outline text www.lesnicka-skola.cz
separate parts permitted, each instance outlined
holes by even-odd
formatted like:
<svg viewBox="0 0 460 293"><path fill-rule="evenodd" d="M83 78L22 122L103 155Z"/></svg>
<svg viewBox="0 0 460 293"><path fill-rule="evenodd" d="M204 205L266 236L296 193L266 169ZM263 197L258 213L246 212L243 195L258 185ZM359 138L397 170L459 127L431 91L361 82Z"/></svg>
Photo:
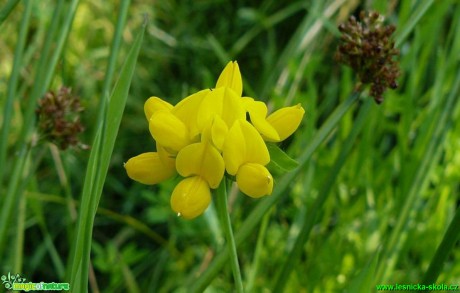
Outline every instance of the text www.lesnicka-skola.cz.
<svg viewBox="0 0 460 293"><path fill-rule="evenodd" d="M459 285L449 284L451 285L443 284L396 284L398 283L390 285L386 284L376 285L376 289L379 291L423 291L427 290L436 291L460 291L460 287Z"/></svg>

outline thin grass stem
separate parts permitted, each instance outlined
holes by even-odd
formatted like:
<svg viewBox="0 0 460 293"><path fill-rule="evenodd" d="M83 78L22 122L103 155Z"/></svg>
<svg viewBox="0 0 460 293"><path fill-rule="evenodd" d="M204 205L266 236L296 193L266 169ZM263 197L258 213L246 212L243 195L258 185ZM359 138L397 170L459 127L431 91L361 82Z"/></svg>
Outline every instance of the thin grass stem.
<svg viewBox="0 0 460 293"><path fill-rule="evenodd" d="M235 241L231 224L227 201L226 179L224 178L221 182L219 186L216 191L216 201L217 209L220 219L222 228L224 232L226 239L226 250L229 252L231 265L236 289L238 293L244 292L241 275L238 259Z"/></svg>
<svg viewBox="0 0 460 293"><path fill-rule="evenodd" d="M0 11L0 26L8 16L14 9L19 2L19 0L9 0L3 7Z"/></svg>
<svg viewBox="0 0 460 293"><path fill-rule="evenodd" d="M71 252L69 265L70 269L70 282L78 292L84 292L88 290L88 279L90 264L90 254L92 239L92 234L94 219L101 196L116 138L128 95L132 77L142 42L147 21L145 21L142 28L133 44L121 71L119 78L115 86L111 97L108 101L107 110L103 107L102 111L107 112L101 116L105 118L100 125L95 139L94 146L91 152L86 174L82 195L81 208L75 233L75 240Z"/></svg>
<svg viewBox="0 0 460 293"><path fill-rule="evenodd" d="M32 10L32 5L31 1L25 1L25 8L19 30L18 39L14 54L13 65L7 89L6 100L4 105L2 125L0 137L0 182L3 182L3 177L5 170L6 156L8 143L8 139L10 132L10 128L13 110L13 105L17 90L20 70L23 60L25 43L29 26L30 18ZM3 188L0 184L0 190Z"/></svg>

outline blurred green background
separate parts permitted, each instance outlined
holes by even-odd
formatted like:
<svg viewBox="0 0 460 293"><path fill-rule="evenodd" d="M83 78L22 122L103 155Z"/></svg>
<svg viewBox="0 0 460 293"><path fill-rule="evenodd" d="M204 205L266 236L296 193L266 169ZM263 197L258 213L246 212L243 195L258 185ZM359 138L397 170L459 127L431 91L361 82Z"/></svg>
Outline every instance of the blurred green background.
<svg viewBox="0 0 460 293"><path fill-rule="evenodd" d="M333 110L350 95L357 81L350 69L336 63L333 57L339 41L338 24L362 10L375 10L386 16L386 22L396 25L399 41L401 72L398 90L386 92L384 104L370 106L363 126L333 184L330 195L319 212L309 238L287 282L285 292L354 292L351 288L360 272L375 256L379 255L377 283L400 284L420 282L459 204L460 178L460 131L458 98L448 105L448 95L459 94L456 82L460 66L460 4L456 0L433 1L356 1L352 0L310 1L229 1L209 0L187 1L132 1L129 8L116 67L120 69L146 13L148 23L94 226L91 262L90 291L95 292L185 292L223 248L224 240L213 205L203 216L191 221L179 218L170 210L169 198L177 179L154 186L146 186L128 179L122 164L133 156L156 149L143 112L143 103L149 96L158 96L174 104L200 89L213 87L227 61L237 60L244 79L244 94L266 102L273 108L301 103L306 111L301 128L280 147L294 158L298 157ZM39 142L32 151L43 156L24 190L27 199L23 261L21 275L34 282L63 281L76 212L65 205L66 194L79 201L90 151L73 148L59 153L44 142ZM365 92L303 168L282 198L238 249L244 284L249 292L271 292L277 275L320 191L352 130L359 110L369 98ZM91 146L111 44L121 1L80 1L71 30L60 58L49 90L57 91L61 86L71 87L74 94L80 97L85 110L82 119L86 131L80 136L82 142ZM8 143L8 157L14 156L24 108L37 75L36 66L57 1L34 1ZM24 4L20 1L0 25L0 101L3 110ZM252 199L233 189L230 196L231 217L235 233L260 200ZM460 284L459 242L451 251L437 283ZM207 292L231 292L233 287L231 268L227 264L211 283ZM13 252L0 256L0 274L10 272ZM408 211L401 233L392 236L405 207ZM8 239L16 239L17 223L11 220ZM5 162L6 177L0 191L4 194L12 161ZM385 246L395 237L395 252ZM7 250L14 250L14 241L8 242ZM11 1L2 1L0 9ZM283 174L275 174L275 183Z"/></svg>

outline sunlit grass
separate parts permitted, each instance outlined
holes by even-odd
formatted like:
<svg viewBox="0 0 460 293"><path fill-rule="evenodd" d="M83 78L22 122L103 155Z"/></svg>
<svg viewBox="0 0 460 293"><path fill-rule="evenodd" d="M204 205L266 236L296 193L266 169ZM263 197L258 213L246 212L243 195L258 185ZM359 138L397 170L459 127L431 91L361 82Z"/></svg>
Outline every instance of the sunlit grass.
<svg viewBox="0 0 460 293"><path fill-rule="evenodd" d="M0 4L1 49L0 74L1 135L0 148L0 274L18 273L32 282L69 282L76 292L92 291L111 292L165 292L209 289L210 292L231 291L235 286L215 207L211 206L204 215L192 221L179 218L170 210L169 199L176 179L149 188L128 179L122 163L134 155L155 149L143 113L143 103L149 96L157 96L174 103L198 89L212 87L218 74L229 60L237 60L244 78L245 94L265 101L274 108L301 103L306 111L301 129L280 147L299 162L299 167L290 173L275 175L275 191L270 197L254 200L232 189L227 195L244 287L254 292L276 292L282 288L289 292L375 291L375 284L414 283L425 281L459 285L458 229L447 229L458 207L460 167L460 134L458 97L459 93L460 7L457 1L364 1L353 6L353 1L260 1L229 5L221 1L201 1L182 3L172 1L107 3L103 1L10 1ZM399 88L385 93L385 103L376 106L365 90L360 96L353 94L356 79L351 70L336 63L333 58L338 36L337 25L361 9L378 9L396 28L396 45L401 50ZM91 146L90 150L72 149L61 151L38 138L35 122L36 103L48 90L57 90L62 86L70 87L80 97L86 109L82 120L86 129L80 141ZM149 17L142 44L138 37L145 12ZM134 47L140 49L138 58L128 52ZM442 241L444 249L433 257ZM83 268L74 259L82 259Z"/></svg>

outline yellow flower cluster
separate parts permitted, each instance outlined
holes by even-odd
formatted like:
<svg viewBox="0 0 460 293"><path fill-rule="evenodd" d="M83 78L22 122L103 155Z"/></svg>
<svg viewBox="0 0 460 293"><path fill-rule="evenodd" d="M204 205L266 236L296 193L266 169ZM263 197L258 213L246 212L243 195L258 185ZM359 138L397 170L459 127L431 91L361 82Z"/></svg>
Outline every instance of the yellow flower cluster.
<svg viewBox="0 0 460 293"><path fill-rule="evenodd" d="M242 97L242 79L237 62L229 62L221 74L214 89L208 89L200 91L187 97L174 106L156 97L149 98L144 105L145 114L149 124L150 133L156 142L157 152L144 153L130 159L124 164L129 178L144 184L156 184L172 177L177 173L184 178L176 186L171 197L171 206L175 212L187 219L195 218L205 211L211 200L211 190L218 187L226 172L235 177L240 190L249 196L256 198L271 194L273 187L273 178L265 166L270 162L270 157L265 141L278 142L288 138L298 127L305 112L300 104L280 109L267 117L267 107L264 103L248 97ZM248 113L250 122L246 118Z"/></svg>

